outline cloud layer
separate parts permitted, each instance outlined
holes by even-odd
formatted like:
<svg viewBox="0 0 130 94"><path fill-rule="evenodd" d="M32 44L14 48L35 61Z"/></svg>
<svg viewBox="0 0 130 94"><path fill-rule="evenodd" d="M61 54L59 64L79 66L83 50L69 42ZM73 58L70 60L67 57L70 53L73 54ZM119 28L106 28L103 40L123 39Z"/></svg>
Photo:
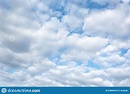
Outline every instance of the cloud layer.
<svg viewBox="0 0 130 94"><path fill-rule="evenodd" d="M130 26L130 0L114 0L116 1L110 0L81 0L73 0L69 1L65 0L25 0L0 0L0 65L0 85L3 86L129 86L130 74L129 76L130 66Z"/></svg>

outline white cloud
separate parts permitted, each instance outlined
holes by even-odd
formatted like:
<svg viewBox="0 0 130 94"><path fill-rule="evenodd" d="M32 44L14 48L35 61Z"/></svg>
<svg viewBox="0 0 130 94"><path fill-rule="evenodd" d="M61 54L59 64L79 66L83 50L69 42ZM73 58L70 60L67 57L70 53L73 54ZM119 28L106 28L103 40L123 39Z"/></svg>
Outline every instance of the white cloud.
<svg viewBox="0 0 130 94"><path fill-rule="evenodd" d="M41 61L40 57L38 60L37 58L34 62L33 60L33 64L29 67L27 68L29 69L27 69L30 74L36 76L34 75L39 75L40 72L40 74L45 72L49 70L55 66L55 63L52 62L46 59L42 59L42 61Z"/></svg>
<svg viewBox="0 0 130 94"><path fill-rule="evenodd" d="M54 68L53 68L47 72L40 72L42 73L41 75L37 75L33 77L31 77L28 73L20 71L16 72L12 73L14 74L9 74L1 71L2 75L0 79L4 81L5 82L7 82L6 85L17 85L40 86L114 86L129 86L129 83L126 84L126 83L129 79L129 67L123 68L110 68L102 70L94 70L89 72L85 72L84 68L79 66L74 67L64 66L58 66ZM22 78L24 77L20 75L25 75L24 78ZM1 78L3 77L6 77L6 79ZM120 75L117 74L120 73ZM22 84L21 82L22 80ZM15 83L17 84L14 84Z"/></svg>
<svg viewBox="0 0 130 94"><path fill-rule="evenodd" d="M128 17L129 19L129 15L127 15L127 11L129 10L128 5L123 4L121 5L117 5L119 6L115 9L111 10L112 9L107 9L103 11L94 11L87 17L86 18L83 28L83 29L86 34L93 35L98 35L104 37L109 36L107 37L112 38L110 37L123 40L125 39L125 40L129 39L129 24L130 26L129 22Z"/></svg>
<svg viewBox="0 0 130 94"><path fill-rule="evenodd" d="M81 28L83 23L84 19L88 13L88 9L82 8L79 7L75 5L70 3L71 4L69 4L65 7L65 11L67 11L67 15L63 16L62 21L64 24L65 25L66 25L71 32L73 31L74 32L78 32L76 30L77 28Z"/></svg>
<svg viewBox="0 0 130 94"><path fill-rule="evenodd" d="M101 9L97 10L90 8L86 5L87 0L83 0L82 2L78 0L70 1L60 1L56 0L52 1L37 0L21 1L13 0L9 1L5 0L1 2L0 13L1 14L0 18L0 79L0 85L6 85L17 86L21 85L30 86L129 86L130 84L128 82L130 79L129 73L130 69L129 65L130 59L130 50L129 27L130 23L129 16L129 8L128 4L127 0L125 0L126 3L118 4L119 0L112 1L110 0L109 3L117 5L110 9ZM94 0L93 2L104 4L105 2L101 2ZM125 49L124 53L122 49Z"/></svg>
<svg viewBox="0 0 130 94"><path fill-rule="evenodd" d="M84 35L84 37L77 35L79 34L75 34L70 36L69 35L68 40L69 46L68 51L64 53L61 57L63 60L64 61L70 61L85 62L83 61L87 62L87 60L91 59L95 56L96 52L100 51L100 50L106 46L108 42L107 39L102 38L98 37L85 37ZM102 42L99 44L97 43Z"/></svg>
<svg viewBox="0 0 130 94"><path fill-rule="evenodd" d="M96 64L99 64L100 66L107 67L111 67L115 65L122 64L123 64L127 61L126 60L125 58L120 56L117 54L112 54L114 55L104 56L105 57L99 56L98 58L98 55L96 59L95 60Z"/></svg>

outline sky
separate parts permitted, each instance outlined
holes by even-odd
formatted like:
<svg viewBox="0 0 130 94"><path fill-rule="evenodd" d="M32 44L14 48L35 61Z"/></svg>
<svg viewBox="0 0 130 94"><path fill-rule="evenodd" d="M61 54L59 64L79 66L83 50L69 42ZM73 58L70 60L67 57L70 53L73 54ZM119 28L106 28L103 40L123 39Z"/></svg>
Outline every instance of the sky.
<svg viewBox="0 0 130 94"><path fill-rule="evenodd" d="M130 0L0 0L0 86L130 86L130 21Z"/></svg>

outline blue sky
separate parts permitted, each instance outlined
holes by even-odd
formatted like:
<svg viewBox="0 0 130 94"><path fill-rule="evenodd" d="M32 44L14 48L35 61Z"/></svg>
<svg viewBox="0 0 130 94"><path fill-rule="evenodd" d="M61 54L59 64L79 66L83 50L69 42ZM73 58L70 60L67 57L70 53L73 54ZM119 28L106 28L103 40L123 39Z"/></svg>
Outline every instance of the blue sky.
<svg viewBox="0 0 130 94"><path fill-rule="evenodd" d="M130 0L65 0L0 0L0 65L0 85L5 86L70 86L129 86L130 74L129 76L130 66L130 14Z"/></svg>

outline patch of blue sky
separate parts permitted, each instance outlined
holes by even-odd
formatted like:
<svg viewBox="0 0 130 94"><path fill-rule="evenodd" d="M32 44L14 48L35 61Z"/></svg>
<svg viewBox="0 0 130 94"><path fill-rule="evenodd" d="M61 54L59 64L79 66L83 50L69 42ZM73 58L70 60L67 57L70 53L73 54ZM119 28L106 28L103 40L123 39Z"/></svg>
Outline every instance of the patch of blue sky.
<svg viewBox="0 0 130 94"><path fill-rule="evenodd" d="M57 5L50 8L54 11L58 11L62 13L63 14L65 14L64 7L60 5Z"/></svg>
<svg viewBox="0 0 130 94"><path fill-rule="evenodd" d="M69 30L69 32L68 36L75 34L77 34L82 35L83 33L82 26L80 26L72 30Z"/></svg>
<svg viewBox="0 0 130 94"><path fill-rule="evenodd" d="M51 9L54 10L52 11L56 13L56 12L61 14L59 16L55 15L52 15L58 18L56 19L59 19L60 22L62 18L62 17L67 14L67 13L64 8L66 8L60 5L55 5L57 6L51 6Z"/></svg>
<svg viewBox="0 0 130 94"><path fill-rule="evenodd" d="M14 73L17 69L9 67L7 71L9 73Z"/></svg>
<svg viewBox="0 0 130 94"><path fill-rule="evenodd" d="M95 2L93 2L90 0L85 0L81 1L73 0L75 1L70 1L71 3L75 3L77 5L81 7L89 8L90 9L98 9L107 8L108 4L109 3L106 3L102 5ZM59 11L64 15L68 13L68 10L67 12L63 9L67 6L63 6L60 1L54 4L51 4L50 7L52 9L55 11ZM68 3L66 2L65 2L66 4ZM65 1L66 1L67 0L65 0Z"/></svg>
<svg viewBox="0 0 130 94"><path fill-rule="evenodd" d="M62 17L66 14L62 14L62 12L56 11L55 12L52 16L51 14L51 17L56 17L61 23Z"/></svg>
<svg viewBox="0 0 130 94"><path fill-rule="evenodd" d="M95 2L93 2L90 0L88 0L88 2L86 6L87 6L87 8L91 9L89 10L94 9L98 9L107 8L108 4L109 3L102 4L102 5Z"/></svg>
<svg viewBox="0 0 130 94"><path fill-rule="evenodd" d="M93 60L89 60L87 66L88 67L94 68L97 69L101 69L102 67L96 64L96 62L95 64Z"/></svg>
<svg viewBox="0 0 130 94"><path fill-rule="evenodd" d="M49 60L53 62L57 65L63 65L65 63L60 61L61 59L61 55L59 55L55 57L49 57Z"/></svg>
<svg viewBox="0 0 130 94"><path fill-rule="evenodd" d="M9 9L7 10L11 9L11 6L9 2L4 0L0 0L0 7L5 9ZM7 4L7 2L8 2L8 3Z"/></svg>
<svg viewBox="0 0 130 94"><path fill-rule="evenodd" d="M90 0L70 0L70 2L77 5L81 7L86 7L87 3L90 3L88 1Z"/></svg>
<svg viewBox="0 0 130 94"><path fill-rule="evenodd" d="M121 51L120 55L122 56L127 53L127 51L130 49L121 48L120 51Z"/></svg>

